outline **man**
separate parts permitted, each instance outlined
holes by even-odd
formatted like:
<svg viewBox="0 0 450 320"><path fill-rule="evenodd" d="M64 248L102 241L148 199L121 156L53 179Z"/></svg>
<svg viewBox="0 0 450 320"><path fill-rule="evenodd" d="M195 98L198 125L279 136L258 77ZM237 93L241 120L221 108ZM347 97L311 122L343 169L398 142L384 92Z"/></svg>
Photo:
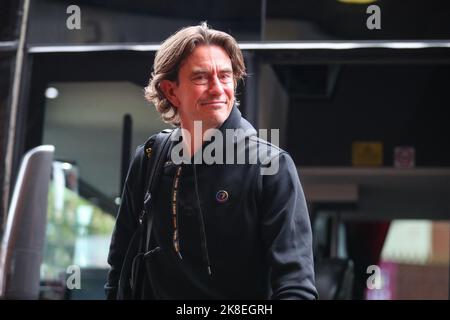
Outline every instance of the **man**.
<svg viewBox="0 0 450 320"><path fill-rule="evenodd" d="M242 54L236 42L230 35L210 28L205 24L182 29L166 40L156 54L152 76L145 96L156 106L164 121L176 126L171 144L156 192L153 196L153 224L150 248L151 255L149 283L151 298L162 299L317 299L314 281L311 228L305 200L294 162L286 152L256 137L256 131L240 114L235 96L237 82L245 76L245 68ZM139 173L144 155L144 147L140 145L130 168L111 244L108 260L111 266L106 289L109 298L115 298L118 280L126 249L137 223L143 197L143 177ZM184 159L192 159L211 145L208 132L215 128L233 148L245 139L244 149L237 152L255 153L251 145L269 150L255 163L231 163L219 161L212 164L194 162L177 164L172 151L182 143ZM275 173L264 175L263 170L275 162L279 165ZM227 136L226 130L241 129L238 134ZM225 153L231 148L224 148Z"/></svg>

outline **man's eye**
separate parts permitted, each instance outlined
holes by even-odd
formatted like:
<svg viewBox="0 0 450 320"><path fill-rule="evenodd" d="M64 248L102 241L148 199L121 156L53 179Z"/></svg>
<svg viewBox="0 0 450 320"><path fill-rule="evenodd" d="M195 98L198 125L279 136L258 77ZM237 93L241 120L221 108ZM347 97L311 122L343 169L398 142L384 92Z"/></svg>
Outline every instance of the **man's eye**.
<svg viewBox="0 0 450 320"><path fill-rule="evenodd" d="M225 73L220 75L220 79L224 81L229 81L233 78L232 77L230 73Z"/></svg>
<svg viewBox="0 0 450 320"><path fill-rule="evenodd" d="M206 83L208 80L206 75L197 75L193 77L192 80L195 83Z"/></svg>

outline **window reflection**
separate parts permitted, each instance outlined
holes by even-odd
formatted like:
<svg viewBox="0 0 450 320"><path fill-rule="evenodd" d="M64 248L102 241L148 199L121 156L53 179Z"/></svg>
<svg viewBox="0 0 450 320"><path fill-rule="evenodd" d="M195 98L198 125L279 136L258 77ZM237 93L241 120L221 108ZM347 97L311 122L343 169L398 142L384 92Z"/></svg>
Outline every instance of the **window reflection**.
<svg viewBox="0 0 450 320"><path fill-rule="evenodd" d="M43 298L63 298L66 293L66 286L67 270L69 266L76 265L81 268L107 268L107 255L110 238L114 224L114 218L92 203L78 194L78 170L76 166L63 162L53 162L52 179L49 190L47 231L43 262L41 266L41 276L43 291Z"/></svg>

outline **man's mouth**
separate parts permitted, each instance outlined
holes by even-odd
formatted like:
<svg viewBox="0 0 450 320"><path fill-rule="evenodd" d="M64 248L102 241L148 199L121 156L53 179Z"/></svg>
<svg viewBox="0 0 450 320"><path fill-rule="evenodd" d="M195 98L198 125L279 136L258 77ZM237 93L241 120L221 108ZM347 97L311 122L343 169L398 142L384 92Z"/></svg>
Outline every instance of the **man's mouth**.
<svg viewBox="0 0 450 320"><path fill-rule="evenodd" d="M202 102L202 104L213 104L226 103L226 101L221 101L218 100L214 101L210 101Z"/></svg>
<svg viewBox="0 0 450 320"><path fill-rule="evenodd" d="M202 102L201 105L205 105L206 106L211 105L215 105L226 104L226 101L209 101L207 102Z"/></svg>

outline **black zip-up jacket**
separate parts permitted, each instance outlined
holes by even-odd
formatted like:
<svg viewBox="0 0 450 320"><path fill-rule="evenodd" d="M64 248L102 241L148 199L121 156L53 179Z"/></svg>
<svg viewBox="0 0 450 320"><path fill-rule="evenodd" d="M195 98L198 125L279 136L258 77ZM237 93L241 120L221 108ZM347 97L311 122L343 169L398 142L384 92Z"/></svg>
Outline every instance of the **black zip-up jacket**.
<svg viewBox="0 0 450 320"><path fill-rule="evenodd" d="M258 158L257 164L193 164L176 165L170 161L170 150L154 198L154 218L151 248L159 247L151 258L151 277L153 296L158 299L317 299L317 293L314 282L314 272L311 227L305 199L295 165L289 154L273 145L256 137L256 130L243 118L237 108L233 107L229 117L219 129L225 138L225 129L243 129L246 134L233 137L235 146L244 139L248 144L245 149L247 153L256 152L250 146L257 146L258 150L266 148L268 152ZM110 247L108 261L111 267L105 288L108 298L115 298L122 262L130 239L138 223L138 216L141 210L145 182L141 173L145 165L145 155L142 144L137 150L129 171ZM275 159L279 165L277 174L261 175L262 168L271 166ZM174 248L174 223L178 231L179 253ZM179 169L179 183L175 189L174 179ZM176 207L176 221L173 216L174 202ZM207 143L201 149L206 149Z"/></svg>

